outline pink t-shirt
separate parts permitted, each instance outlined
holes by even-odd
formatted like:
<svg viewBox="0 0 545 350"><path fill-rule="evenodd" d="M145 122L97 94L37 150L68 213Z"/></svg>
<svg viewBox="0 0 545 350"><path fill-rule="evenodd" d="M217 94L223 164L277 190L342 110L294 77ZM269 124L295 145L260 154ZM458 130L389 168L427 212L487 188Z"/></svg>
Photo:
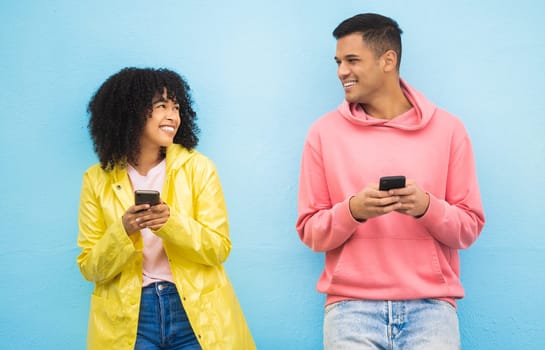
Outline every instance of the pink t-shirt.
<svg viewBox="0 0 545 350"><path fill-rule="evenodd" d="M173 282L172 274L170 268L169 262L163 247L162 239L154 234L150 229L146 228L141 230L144 245L143 256L143 287L159 281L166 281ZM162 160L159 164L149 170L148 174L143 176L132 166L128 164L128 174L134 190L155 190L161 192L163 187L166 170L166 161Z"/></svg>

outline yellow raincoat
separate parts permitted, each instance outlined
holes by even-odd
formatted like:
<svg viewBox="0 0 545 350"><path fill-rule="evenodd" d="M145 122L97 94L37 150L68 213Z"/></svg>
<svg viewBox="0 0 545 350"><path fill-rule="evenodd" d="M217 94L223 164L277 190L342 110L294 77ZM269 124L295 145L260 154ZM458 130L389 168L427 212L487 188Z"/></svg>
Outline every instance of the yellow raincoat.
<svg viewBox="0 0 545 350"><path fill-rule="evenodd" d="M172 145L167 149L165 181L161 197L170 207L170 217L166 224L154 233L162 238L165 251L170 263L172 274L185 310L199 342L203 350L251 350L256 348L237 298L222 264L227 258L231 249L226 208L220 182L213 164L210 160L195 150L189 151L178 145ZM141 234L137 233L130 236L125 232L121 218L127 208L134 204L133 190L126 170L118 167L107 173L97 164L88 169L84 175L80 201L78 246L83 250L76 260L84 277L96 284L91 299L88 333L88 349L107 350L134 349L137 330L142 283L143 245Z"/></svg>

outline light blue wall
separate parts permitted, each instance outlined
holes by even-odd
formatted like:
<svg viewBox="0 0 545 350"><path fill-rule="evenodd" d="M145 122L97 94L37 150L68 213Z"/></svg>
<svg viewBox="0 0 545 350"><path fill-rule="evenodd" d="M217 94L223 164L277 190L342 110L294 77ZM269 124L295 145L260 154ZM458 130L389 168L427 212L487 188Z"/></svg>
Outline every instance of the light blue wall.
<svg viewBox="0 0 545 350"><path fill-rule="evenodd" d="M84 349L90 284L82 279L76 264L77 209L82 172L96 160L87 131L86 103L101 81L124 66L166 66L184 74L192 86L202 131L199 149L216 161L226 194L232 228L233 252L226 265L260 349L321 349L322 297L315 290L315 282L321 270L323 257L310 251L298 239L294 228L300 152L308 128L316 118L339 105L343 95L335 74L333 28L343 19L360 12L379 12L397 19L404 31L403 77L438 104L462 118L473 140L487 224L477 244L462 253L462 277L468 296L458 304L464 349L545 349L542 315L545 311L545 120L545 2L522 0L505 5L495 1L293 1L126 1L39 1L21 0L0 2L0 157L2 190L0 248L0 349Z"/></svg>

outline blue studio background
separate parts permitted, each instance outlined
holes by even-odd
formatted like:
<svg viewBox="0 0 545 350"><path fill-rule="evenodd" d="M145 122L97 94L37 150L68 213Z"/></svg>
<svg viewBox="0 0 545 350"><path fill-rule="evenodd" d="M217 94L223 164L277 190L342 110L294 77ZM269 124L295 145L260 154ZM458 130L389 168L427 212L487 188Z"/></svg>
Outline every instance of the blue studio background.
<svg viewBox="0 0 545 350"><path fill-rule="evenodd" d="M461 117L473 141L487 223L478 242L462 253L462 276L467 296L458 303L464 349L544 349L545 345L542 316L545 311L545 205L545 97L545 38L545 2L528 0L514 2L478 1L302 1L286 0L264 1L127 1L41 1L21 0L0 2L0 150L2 194L2 230L0 237L0 349L84 349L91 284L83 279L76 264L77 211L82 172L96 160L88 134L86 104L96 89L108 76L125 66L172 68L186 77L191 85L202 132L198 149L215 161L221 177L229 209L233 250L226 266L260 350L321 349L323 296L315 292L315 283L322 269L323 255L311 252L300 242L294 229L300 156L306 132L313 121L339 104L344 96L336 76L335 41L330 33L341 20L361 12L378 12L396 19L404 31L401 75L440 106Z"/></svg>

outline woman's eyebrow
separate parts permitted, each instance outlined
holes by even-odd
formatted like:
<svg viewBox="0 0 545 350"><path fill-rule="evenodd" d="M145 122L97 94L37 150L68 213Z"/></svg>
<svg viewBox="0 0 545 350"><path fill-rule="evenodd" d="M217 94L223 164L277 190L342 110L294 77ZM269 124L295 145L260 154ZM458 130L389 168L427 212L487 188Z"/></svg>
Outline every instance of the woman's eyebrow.
<svg viewBox="0 0 545 350"><path fill-rule="evenodd" d="M161 102L165 102L168 100L162 97L164 96L160 96L159 98L155 98L152 100L152 104L153 104Z"/></svg>

